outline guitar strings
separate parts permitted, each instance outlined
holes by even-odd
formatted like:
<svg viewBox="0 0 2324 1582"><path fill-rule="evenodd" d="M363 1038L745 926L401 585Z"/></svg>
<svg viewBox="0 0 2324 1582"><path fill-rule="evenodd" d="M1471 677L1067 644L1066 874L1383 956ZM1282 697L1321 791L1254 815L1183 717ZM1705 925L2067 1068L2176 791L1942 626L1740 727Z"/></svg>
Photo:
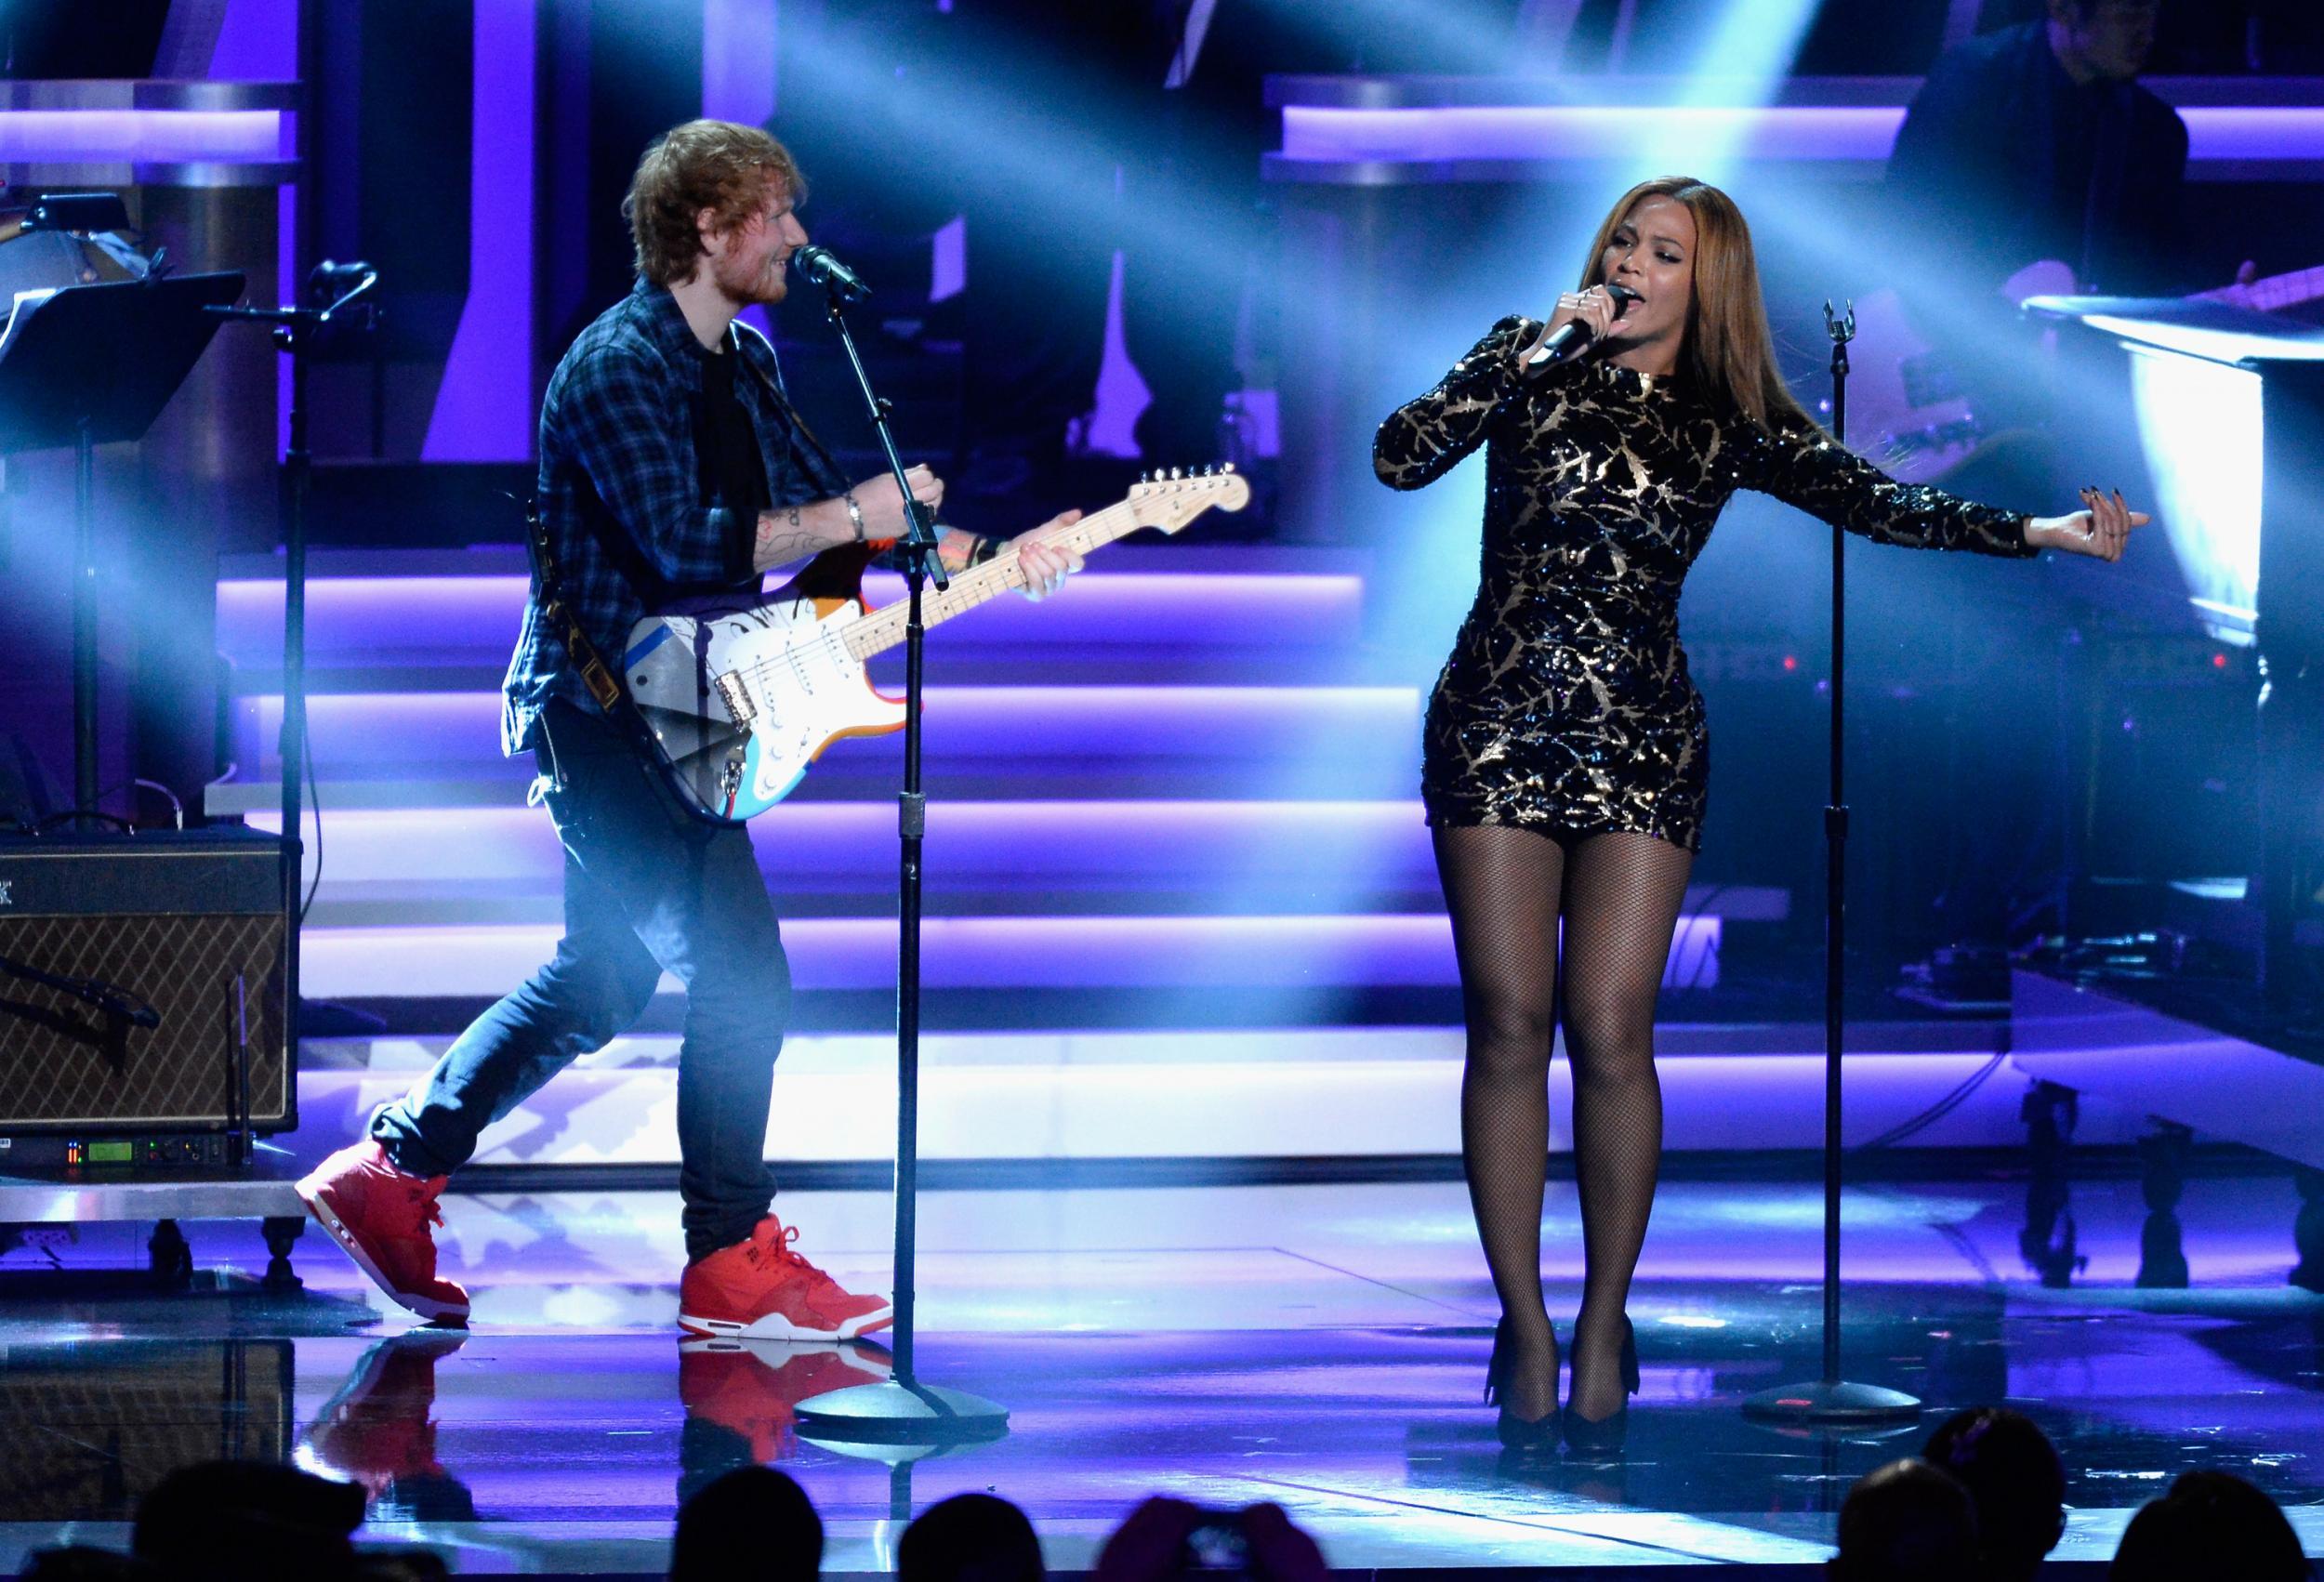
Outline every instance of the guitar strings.
<svg viewBox="0 0 2324 1582"><path fill-rule="evenodd" d="M923 625L945 618L984 602L1010 587L1024 587L1017 544L985 564L953 578L951 587L937 597L932 613L924 607ZM818 633L812 643L845 646L848 657L862 662L902 640L898 629L908 620L908 603L885 606L837 630ZM1044 544L1063 544L1085 554L1145 524L1135 520L1116 532L1113 520L1125 513L1133 515L1138 499L1119 501L1035 541ZM799 643L746 667L752 681L762 683L778 665L796 665L801 650L811 645Z"/></svg>

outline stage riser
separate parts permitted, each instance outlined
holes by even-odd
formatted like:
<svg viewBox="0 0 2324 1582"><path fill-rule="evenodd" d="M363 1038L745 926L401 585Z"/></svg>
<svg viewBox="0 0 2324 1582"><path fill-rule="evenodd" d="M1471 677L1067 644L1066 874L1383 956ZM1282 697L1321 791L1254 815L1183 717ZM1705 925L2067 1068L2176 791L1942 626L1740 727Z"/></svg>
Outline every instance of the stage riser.
<svg viewBox="0 0 2324 1582"><path fill-rule="evenodd" d="M920 1150L925 1160L1042 1160L1412 1157L1459 1155L1459 1034L1448 1029L1414 1032L1406 1053L1326 1061L1269 1053L1262 1039L1220 1035L1188 1043L1220 1051L1165 1062L1105 1062L1103 1040L931 1038L924 1049ZM485 1134L476 1162L490 1165L676 1165L676 1068L660 1064L572 1069ZM1667 1150L1729 1152L1806 1148L1821 1137L1824 1062L1818 1055L1736 1054L1661 1058ZM767 1142L768 1157L806 1163L889 1158L894 1146L893 1040L806 1036L793 1039L778 1066ZM1866 1053L1850 1061L1845 1135L1852 1147L1915 1119L1986 1068L1989 1055ZM393 1040L369 1070L306 1071L299 1079L303 1130L293 1145L317 1156L359 1129L374 1108L404 1093L448 1040ZM2026 1142L2019 1107L2028 1078L2004 1063L1961 1104L1902 1145L1917 1148L2014 1148ZM2144 1129L2136 1109L2098 1104L2085 1110L2077 1143L2130 1145ZM1552 1151L1570 1151L1570 1067L1562 1057L1552 1066ZM675 1041L629 1040L629 1053L667 1052Z"/></svg>
<svg viewBox="0 0 2324 1582"><path fill-rule="evenodd" d="M1448 918L1434 914L1287 916L931 916L924 925L923 984L931 989L1063 988L1182 989L1450 986L1459 982ZM561 931L557 926L308 928L302 934L302 986L310 998L452 997L506 993L552 956ZM796 986L803 990L871 989L895 982L897 925L885 918L811 917L789 920L782 930ZM1682 916L1664 974L1666 987L1716 987L1723 924L1718 916ZM666 975L664 993L680 987Z"/></svg>
<svg viewBox="0 0 2324 1582"><path fill-rule="evenodd" d="M1022 892L1030 907L1054 904L1057 892L1142 890L1206 899L1238 913L1293 904L1317 910L1380 910L1378 897L1434 894L1439 881L1419 802L1046 801L939 803L931 810L928 832L932 910L958 892ZM376 898L411 909L411 922L456 922L461 899L558 895L564 857L549 818L537 809L341 810L329 814L327 857L310 923L330 923L332 909ZM748 825L762 870L777 898L853 895L879 913L894 909L895 811L877 803L781 804ZM1723 917L1774 922L1788 916L1789 897L1783 890L1717 886L1715 900ZM251 813L252 825L279 830L279 814Z"/></svg>
<svg viewBox="0 0 2324 1582"><path fill-rule="evenodd" d="M1365 593L1362 577L1352 574L1211 573L1107 573L1102 562L1071 583L1070 593L1035 606L1017 600L989 603L944 624L944 651L1044 653L1100 644L1175 656L1208 648L1307 648L1350 644L1359 637ZM505 665L522 613L527 581L521 573L462 575L317 575L310 580L307 620L310 662L320 670L389 664ZM264 669L281 661L281 581L229 578L219 584L219 649L240 667ZM876 608L903 600L901 579L878 573L866 581L865 594ZM494 556L502 564L522 557Z"/></svg>
<svg viewBox="0 0 2324 1582"><path fill-rule="evenodd" d="M1155 758L1182 766L1187 795L1235 793L1261 783L1309 795L1325 784L1343 794L1383 796L1408 791L1418 782L1421 698L1417 689L1393 687L1142 686L931 687L926 705L927 754L956 770L964 765L1030 765L1024 795L1039 795L1046 769ZM311 750L322 780L421 772L430 775L531 776L531 763L512 767L500 751L501 698L495 691L316 694L309 702ZM261 776L279 775L280 697L244 698L237 707L236 751L247 771ZM848 771L877 773L901 764L900 735L835 744L829 754ZM1075 786L1051 781L1049 795L1074 795Z"/></svg>
<svg viewBox="0 0 2324 1582"><path fill-rule="evenodd" d="M1257 1030L1230 1063L1172 1053L1159 1088L1255 1085L1249 1110L1300 1111L1314 1071L1277 1041L1308 1027L1452 1021L1457 974L1418 785L1422 705L1432 663L1367 647L1366 564L1349 556L1182 544L1104 558L1054 602L997 601L945 626L929 705L930 917L924 953L932 1034L944 1038L1005 1028ZM379 1012L396 1033L446 1036L548 959L560 932L561 855L547 815L523 804L533 764L499 754L497 679L525 597L522 557L500 550L319 557L310 587L311 730L324 817L320 889L302 940L304 994ZM812 1038L877 1034L893 1017L895 820L901 740L838 743L792 798L753 824ZM274 825L281 584L253 561L221 582L221 641L242 675L235 708L240 778L212 793L211 809ZM1779 949L1793 911L1784 889L1711 883L1688 898L1665 980L1673 1005L1720 983L1730 927L1747 961ZM1450 1127L1459 1038L1448 1060L1380 1087L1381 1149L1406 1106L1426 1104L1437 1127ZM1195 1112L1165 1151L1301 1152L1255 1131L1201 1144ZM1054 1142L989 1127L996 1157L1043 1157ZM1041 1084L1027 1101L1038 1114L1087 1103L1069 1085ZM679 985L667 979L642 1026L671 1028ZM648 1112L660 1101L644 1092L602 1101ZM877 603L898 591L884 575L870 589ZM1345 1152L1318 1126L1314 1151Z"/></svg>
<svg viewBox="0 0 2324 1582"><path fill-rule="evenodd" d="M2324 1108L2324 1064L2164 1014L2104 985L2083 987L2022 969L2012 974L2013 1024L2026 1070L2083 1097L2132 1105L2210 1140L2232 1140L2315 1169L2324 1169L2324 1132L2317 1122Z"/></svg>

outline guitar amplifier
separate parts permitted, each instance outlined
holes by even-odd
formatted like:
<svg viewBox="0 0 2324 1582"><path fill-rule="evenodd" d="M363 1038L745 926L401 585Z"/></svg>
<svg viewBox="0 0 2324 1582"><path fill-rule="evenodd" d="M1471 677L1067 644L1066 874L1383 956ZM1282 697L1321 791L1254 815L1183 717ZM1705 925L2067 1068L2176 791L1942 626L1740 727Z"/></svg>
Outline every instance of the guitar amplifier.
<svg viewBox="0 0 2324 1582"><path fill-rule="evenodd" d="M296 1126L295 1061L285 1048L287 978L284 847L273 836L223 830L118 837L0 838L0 1133L236 1130L244 1111L252 1130L271 1133Z"/></svg>
<svg viewBox="0 0 2324 1582"><path fill-rule="evenodd" d="M10 1344L7 1367L0 1370L0 1418L13 1427L0 1441L0 1521L11 1523L131 1523L146 1496L174 1471L220 1458L271 1463L284 1460L297 1449L294 1342L287 1338L151 1339L124 1337L98 1343ZM26 1291L48 1272L30 1270L13 1276Z"/></svg>

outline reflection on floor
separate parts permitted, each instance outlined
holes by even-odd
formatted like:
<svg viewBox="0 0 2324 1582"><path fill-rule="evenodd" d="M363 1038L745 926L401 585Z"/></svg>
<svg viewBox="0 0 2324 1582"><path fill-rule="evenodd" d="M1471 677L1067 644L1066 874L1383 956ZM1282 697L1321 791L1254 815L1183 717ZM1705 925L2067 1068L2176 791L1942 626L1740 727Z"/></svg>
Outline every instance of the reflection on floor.
<svg viewBox="0 0 2324 1582"><path fill-rule="evenodd" d="M670 1327L679 1250L675 1198L646 1193L452 1199L445 1263L478 1291L472 1334L408 1330L317 1237L299 1243L304 1301L198 1295L86 1300L40 1294L27 1250L0 1259L9 1299L0 1310L0 1568L56 1541L121 1542L137 1496L171 1466L220 1455L283 1458L361 1483L373 1496L372 1539L429 1545L465 1572L659 1573L674 1505L694 1483L743 1461L778 1459L804 1483L831 1527L830 1573L890 1570L897 1513L959 1491L995 1489L1029 1509L1055 1569L1078 1571L1136 1497L1159 1489L1208 1504L1284 1503L1344 1570L1820 1561L1847 1482L1911 1446L1949 1409L2003 1399L2036 1416L2067 1454L2075 1514L2060 1559L2103 1560L2133 1509L2191 1465L2232 1469L2284 1500L2312 1552L2324 1545L2324 1299L2283 1285L2293 1191L2281 1178L2195 1179L2179 1208L2195 1285L2180 1292L2133 1289L2145 1208L2133 1181L2075 1188L2076 1284L2045 1287L2021 1247L2026 1190L2000 1178L1855 1190L1846 1200L1849 1371L1924 1396L1931 1416L1892 1437L1795 1438L1744 1423L1735 1405L1750 1391L1816 1371L1819 1211L1812 1185L1680 1180L1665 1187L1634 1302L1645 1377L1624 1458L1507 1460L1477 1400L1493 1306L1458 1184L931 1193L922 1203L921 1375L1010 1404L1009 1438L898 1471L798 1438L790 1408L806 1395L885 1376L879 1349L682 1342ZM881 1284L888 1207L877 1195L799 1193L779 1205L802 1226L801 1248L846 1279ZM1545 1246L1553 1312L1569 1320L1578 1291L1578 1237L1570 1189L1553 1189ZM256 1225L189 1226L199 1259L263 1261ZM139 1261L140 1234L121 1226L59 1250L69 1264Z"/></svg>

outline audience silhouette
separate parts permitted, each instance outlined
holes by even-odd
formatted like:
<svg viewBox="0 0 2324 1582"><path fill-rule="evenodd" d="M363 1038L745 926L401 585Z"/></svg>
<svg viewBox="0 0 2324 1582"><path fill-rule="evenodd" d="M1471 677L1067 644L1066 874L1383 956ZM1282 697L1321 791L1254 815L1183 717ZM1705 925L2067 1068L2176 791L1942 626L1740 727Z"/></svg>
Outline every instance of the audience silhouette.
<svg viewBox="0 0 2324 1582"><path fill-rule="evenodd" d="M1951 1474L1966 1488L1974 1507L1979 1546L1990 1582L2029 1582L2064 1533L2066 1473L2054 1446L2030 1418L2007 1407L1979 1407L1958 1413L1936 1430L1922 1451L1923 1459Z"/></svg>
<svg viewBox="0 0 2324 1582"><path fill-rule="evenodd" d="M1921 1459L1895 1460L1868 1474L1854 1486L1844 1503L1839 1520L1838 1554L1828 1564L1828 1575L1837 1582L1962 1582L1978 1575L1976 1519L1969 1492L1948 1472Z"/></svg>

